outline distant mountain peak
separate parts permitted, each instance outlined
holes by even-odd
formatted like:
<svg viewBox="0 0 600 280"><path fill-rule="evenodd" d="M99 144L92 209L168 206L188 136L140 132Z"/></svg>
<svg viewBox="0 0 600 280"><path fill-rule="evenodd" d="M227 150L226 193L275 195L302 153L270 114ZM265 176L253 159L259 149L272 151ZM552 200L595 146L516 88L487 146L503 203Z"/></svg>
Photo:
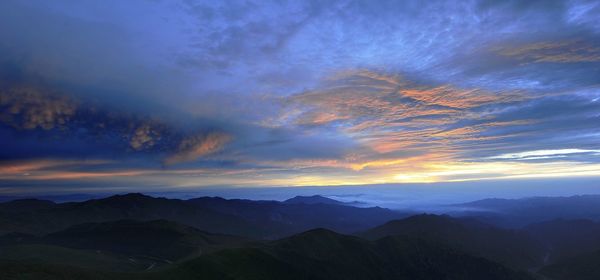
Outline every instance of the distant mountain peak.
<svg viewBox="0 0 600 280"><path fill-rule="evenodd" d="M298 234L299 235L339 235L339 233L335 232L335 231L324 228L315 228Z"/></svg>
<svg viewBox="0 0 600 280"><path fill-rule="evenodd" d="M145 198L150 197L150 196L140 193L126 193L128 194L115 195L111 197L113 197L133 198Z"/></svg>
<svg viewBox="0 0 600 280"><path fill-rule="evenodd" d="M155 198L141 193L126 193L128 194L123 194L115 195L102 199L103 200L120 200L131 201L142 200L153 199Z"/></svg>
<svg viewBox="0 0 600 280"><path fill-rule="evenodd" d="M297 196L293 198L284 201L284 203L293 204L332 204L341 205L345 204L345 203L319 195L313 195L311 196Z"/></svg>

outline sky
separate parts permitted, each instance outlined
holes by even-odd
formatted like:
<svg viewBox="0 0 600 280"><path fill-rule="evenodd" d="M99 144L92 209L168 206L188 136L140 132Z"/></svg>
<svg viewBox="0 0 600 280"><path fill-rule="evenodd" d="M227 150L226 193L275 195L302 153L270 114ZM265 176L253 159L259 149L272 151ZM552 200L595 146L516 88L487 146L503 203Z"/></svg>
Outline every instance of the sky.
<svg viewBox="0 0 600 280"><path fill-rule="evenodd" d="M144 0L116 1L58 0L54 1L8 0L0 2L0 194L64 192L158 191L239 188L403 184L479 183L502 181L493 188L516 184L526 187L531 180L561 181L567 191L575 184L599 185L600 169L600 1L412 1L238 1Z"/></svg>

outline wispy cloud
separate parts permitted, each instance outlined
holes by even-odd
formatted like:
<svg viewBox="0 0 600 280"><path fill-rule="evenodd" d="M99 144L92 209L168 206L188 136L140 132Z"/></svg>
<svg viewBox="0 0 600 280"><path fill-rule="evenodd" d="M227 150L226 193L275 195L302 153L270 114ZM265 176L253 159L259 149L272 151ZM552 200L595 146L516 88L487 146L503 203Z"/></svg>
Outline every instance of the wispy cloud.
<svg viewBox="0 0 600 280"><path fill-rule="evenodd" d="M218 151L223 148L224 145L231 140L231 136L223 133L210 133L207 135L190 137L182 140L178 147L178 151L165 159L165 164L172 164L196 160L201 157Z"/></svg>
<svg viewBox="0 0 600 280"><path fill-rule="evenodd" d="M560 157L565 157L569 155L577 154L581 154L600 155L600 150L573 149L560 149L556 150L540 150L530 151L515 153L504 154L496 156L490 157L490 159L502 159L525 160L544 159L548 159Z"/></svg>
<svg viewBox="0 0 600 280"><path fill-rule="evenodd" d="M567 63L590 62L600 62L600 47L593 45L585 41L569 40L567 41L545 42L538 42L526 44L518 46L500 48L496 50L500 55L513 58L525 63L541 63L545 62L550 63Z"/></svg>

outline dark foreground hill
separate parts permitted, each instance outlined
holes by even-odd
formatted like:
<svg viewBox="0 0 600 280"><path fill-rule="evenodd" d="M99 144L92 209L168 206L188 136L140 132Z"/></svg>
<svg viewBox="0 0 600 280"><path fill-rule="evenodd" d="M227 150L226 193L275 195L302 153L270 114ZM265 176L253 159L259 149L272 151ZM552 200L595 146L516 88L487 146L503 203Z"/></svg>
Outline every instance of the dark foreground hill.
<svg viewBox="0 0 600 280"><path fill-rule="evenodd" d="M405 214L377 207L369 208L359 208L341 204L327 203L288 203L273 201L230 200L209 197L187 200L156 198L140 194L128 194L79 202L56 204L48 201L32 200L20 200L0 204L0 234L14 232L41 235L65 229L74 225L91 222L96 223L126 219L143 221L161 219L169 220L192 226L205 231L256 238L279 238L318 227L326 227L341 232L348 233L366 229L389 220L408 216Z"/></svg>
<svg viewBox="0 0 600 280"><path fill-rule="evenodd" d="M327 279L331 280L340 279L485 279L493 280L532 279L527 274L513 271L501 265L485 259L472 256L439 243L421 238L397 237L388 237L374 241L370 241L321 229L316 229L281 240L243 248L228 249L204 255L160 271L140 273L97 272L73 267L9 261L0 263L0 279L24 279L18 277L25 274L31 279L181 279Z"/></svg>
<svg viewBox="0 0 600 280"><path fill-rule="evenodd" d="M571 258L565 259L554 264L545 267L540 270L540 273L554 280L595 280L600 279L600 251L594 251L596 252L582 254Z"/></svg>
<svg viewBox="0 0 600 280"><path fill-rule="evenodd" d="M87 223L73 226L61 231L38 237L19 234L11 234L0 237L0 258L16 260L32 260L47 264L68 264L85 268L115 271L124 271L147 270L218 250L242 245L248 240L234 236L208 233L188 226L165 220L145 221L119 220L119 221L100 223Z"/></svg>
<svg viewBox="0 0 600 280"><path fill-rule="evenodd" d="M551 263L579 255L592 252L600 249L600 223L589 220L580 219L574 220L558 219L532 224L524 228L524 231L528 233L544 246L544 251L547 252L544 258L546 264Z"/></svg>
<svg viewBox="0 0 600 280"><path fill-rule="evenodd" d="M208 233L191 227L165 220L144 221L120 220L119 221L100 223L89 223L72 226L65 230L47 235L40 239L43 243L77 249L100 250L131 256L145 256L157 259L161 259L167 262L172 262L187 256L200 254L244 243L245 239L234 236Z"/></svg>
<svg viewBox="0 0 600 280"><path fill-rule="evenodd" d="M388 236L405 236L427 238L459 249L473 255L487 258L511 267L525 269L541 265L544 253L541 244L527 234L522 232L501 229L470 219L459 219L446 216L424 214L410 217L405 219L391 221L359 234L359 236L372 240L376 240Z"/></svg>

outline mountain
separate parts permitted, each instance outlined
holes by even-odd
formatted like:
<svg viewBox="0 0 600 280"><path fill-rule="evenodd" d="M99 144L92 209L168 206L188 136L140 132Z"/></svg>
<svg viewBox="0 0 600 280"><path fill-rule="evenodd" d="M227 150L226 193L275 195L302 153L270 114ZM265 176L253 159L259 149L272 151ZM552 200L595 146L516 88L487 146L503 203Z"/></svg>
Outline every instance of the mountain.
<svg viewBox="0 0 600 280"><path fill-rule="evenodd" d="M515 272L500 265L481 258L473 257L440 244L422 239L391 237L375 241L369 241L355 237L336 233L325 229L317 229L257 247L227 250L203 256L185 263L164 273L179 279L340 279L348 280L353 279L530 279L527 275Z"/></svg>
<svg viewBox="0 0 600 280"><path fill-rule="evenodd" d="M144 221L120 220L119 221L100 223L87 223L73 226L61 231L49 234L41 239L44 243L71 248L108 251L131 256L143 256L164 261L169 263L191 255L196 255L243 243L245 239L233 236L209 233L188 226L165 220Z"/></svg>
<svg viewBox="0 0 600 280"><path fill-rule="evenodd" d="M315 195L311 196L297 196L293 198L284 201L285 203L292 204L328 204L341 205L345 204L345 203L332 199L318 195Z"/></svg>
<svg viewBox="0 0 600 280"><path fill-rule="evenodd" d="M248 240L234 236L215 234L201 231L195 228L164 220L145 221L119 220L119 221L100 223L87 223L73 226L61 231L49 234L42 237L35 237L19 234L11 234L0 237L1 242L0 251L0 258L16 260L29 259L36 259L44 263L57 264L71 264L86 268L96 268L110 270L132 271L156 267L221 249L240 246Z"/></svg>
<svg viewBox="0 0 600 280"><path fill-rule="evenodd" d="M594 222L590 220L574 220L556 219L539 223L531 224L523 229L543 244L547 253L545 260L546 264L559 260L576 256L582 254L592 252L596 250L600 250L600 223Z"/></svg>
<svg viewBox="0 0 600 280"><path fill-rule="evenodd" d="M46 200L32 199L19 199L17 200L9 201L4 203L0 203L0 211L5 212L14 212L12 213L27 211L45 210L53 207L56 205L54 202Z"/></svg>
<svg viewBox="0 0 600 280"><path fill-rule="evenodd" d="M72 279L91 280L104 280L135 279L133 278L128 278L123 274L119 274L112 272L108 272L74 266L66 264L58 264L46 263L28 260L0 260L0 279L7 280L20 280L24 279L37 280L68 280ZM141 276L136 279L143 279Z"/></svg>
<svg viewBox="0 0 600 280"><path fill-rule="evenodd" d="M36 243L28 244L17 244L6 246L0 246L0 267L7 263L12 264L4 274L0 274L0 279L9 279L10 271L20 266L28 267L24 271L20 271L18 275L14 275L15 279L22 279L26 276L37 270L53 269L54 267L69 266L69 271L74 270L88 270L112 272L115 271L143 271L148 268L161 267L164 263L151 258L137 257L115 254L107 251L74 249L59 246ZM49 278L45 275L42 277L30 277L26 279L45 279ZM64 277L60 279L78 279Z"/></svg>
<svg viewBox="0 0 600 280"><path fill-rule="evenodd" d="M266 237L272 239L279 238L318 227L322 227L344 233L350 233L366 229L390 220L405 217L410 214L393 211L379 207L363 208L355 207L347 205L318 203L314 204L281 202L277 201L257 201L238 199L226 199L215 197L205 197L187 200L191 204L221 213L238 217L272 231L272 235Z"/></svg>
<svg viewBox="0 0 600 280"><path fill-rule="evenodd" d="M216 275L218 279L530 279L528 276L512 271L500 265L484 259L470 256L437 243L421 239L390 237L375 241L368 241L352 236L342 235L325 229L316 229L271 243L261 248L230 250L216 253L217 257L204 256L186 263L177 269L181 279L201 278L205 275Z"/></svg>
<svg viewBox="0 0 600 280"><path fill-rule="evenodd" d="M30 243L35 241L38 240L38 237L30 234L16 232L12 232L2 235L0 235L0 246L6 245L23 244Z"/></svg>
<svg viewBox="0 0 600 280"><path fill-rule="evenodd" d="M73 225L91 222L104 222L124 219L139 220L148 220L165 219L185 224L213 232L240 235L256 236L264 234L261 229L237 217L216 212L189 204L182 200L149 197L141 194L115 195L107 198L90 200L83 202L62 203L46 208L30 210L25 208L18 211L10 211L0 210L0 232L20 232L41 235L65 229ZM3 209L6 203L1 203L0 209Z"/></svg>
<svg viewBox="0 0 600 280"><path fill-rule="evenodd" d="M475 256L484 257L514 268L525 269L541 265L543 252L537 241L524 233L511 230L500 229L471 219L459 219L446 216L422 214L410 217L405 219L392 221L358 234L358 235L371 240L375 240L388 236L403 236L427 238L450 246L459 249Z"/></svg>
<svg viewBox="0 0 600 280"><path fill-rule="evenodd" d="M556 263L545 267L540 270L539 273L548 277L554 280L571 280L575 279L580 280L595 280L600 279L600 250L591 253L587 253L560 261Z"/></svg>
<svg viewBox="0 0 600 280"><path fill-rule="evenodd" d="M242 248L227 249L201 256L191 260L156 271L131 273L84 270L63 265L35 264L26 262L0 261L0 279L17 279L25 273L32 279L182 279L234 279L238 280L253 279L311 279L315 280L390 279L487 279L492 280L533 279L525 273L514 271L484 258L474 257L434 241L418 238L395 236L372 241L368 241L357 237L339 234L325 229L316 229L279 240Z"/></svg>
<svg viewBox="0 0 600 280"><path fill-rule="evenodd" d="M359 208L346 205L322 204L287 203L275 201L257 201L208 197L186 200L159 198L134 193L123 195L117 195L101 199L95 199L82 202L55 203L40 201L14 201L0 204L0 233L19 232L37 235L42 235L65 229L71 226L88 222L97 223L127 219L143 221L163 219L185 224L205 231L256 238L275 239L317 227L324 227L347 233L366 229L389 220L405 217L405 214L377 207L367 208ZM13 207L16 203L20 207Z"/></svg>
<svg viewBox="0 0 600 280"><path fill-rule="evenodd" d="M580 195L568 197L537 197L517 199L487 199L461 204L453 205L460 210L456 214L474 216L480 216L488 221L494 221L494 224L506 227L522 227L532 223L537 223L560 218L565 219L587 219L595 221L600 221L600 195Z"/></svg>

